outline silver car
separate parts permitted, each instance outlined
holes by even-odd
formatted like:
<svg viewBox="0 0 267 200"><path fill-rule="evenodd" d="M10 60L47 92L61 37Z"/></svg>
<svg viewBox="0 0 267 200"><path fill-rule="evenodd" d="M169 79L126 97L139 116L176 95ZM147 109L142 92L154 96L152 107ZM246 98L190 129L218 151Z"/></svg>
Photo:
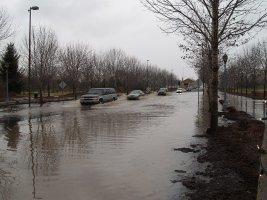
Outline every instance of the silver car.
<svg viewBox="0 0 267 200"><path fill-rule="evenodd" d="M128 100L138 100L140 97L145 95L145 93L143 91L139 90L134 90L131 92L130 93L127 97Z"/></svg>
<svg viewBox="0 0 267 200"><path fill-rule="evenodd" d="M88 92L87 94L81 96L80 101L80 102L82 105L95 104L102 103L110 101L114 101L118 99L118 96L114 88L91 88Z"/></svg>

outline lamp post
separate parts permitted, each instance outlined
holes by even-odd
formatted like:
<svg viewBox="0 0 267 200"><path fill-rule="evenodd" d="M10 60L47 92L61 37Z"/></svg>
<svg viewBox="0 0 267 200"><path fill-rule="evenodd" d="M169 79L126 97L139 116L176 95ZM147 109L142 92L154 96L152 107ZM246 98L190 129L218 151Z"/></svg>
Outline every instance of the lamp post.
<svg viewBox="0 0 267 200"><path fill-rule="evenodd" d="M224 95L223 110L225 111L227 107L228 104L227 99L226 93L227 83L226 65L228 60L228 58L227 54L225 54L223 55L224 69Z"/></svg>
<svg viewBox="0 0 267 200"><path fill-rule="evenodd" d="M37 6L34 6L30 7L28 11L29 13L29 48L28 63L28 102L30 108L31 105L31 11L34 10L39 10L39 7Z"/></svg>
<svg viewBox="0 0 267 200"><path fill-rule="evenodd" d="M146 73L146 90L148 90L148 66L149 60L147 60Z"/></svg>
<svg viewBox="0 0 267 200"><path fill-rule="evenodd" d="M263 42L264 46L264 58L265 56L264 65L264 102L266 99L266 84L267 70L267 60L266 56L267 58L267 53L266 44L267 42Z"/></svg>

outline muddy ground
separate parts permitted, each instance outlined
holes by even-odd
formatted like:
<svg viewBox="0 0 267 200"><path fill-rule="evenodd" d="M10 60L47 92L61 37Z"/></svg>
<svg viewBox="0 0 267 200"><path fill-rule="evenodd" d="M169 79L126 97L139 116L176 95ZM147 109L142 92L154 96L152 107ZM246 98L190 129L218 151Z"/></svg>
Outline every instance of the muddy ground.
<svg viewBox="0 0 267 200"><path fill-rule="evenodd" d="M205 135L203 136L208 138L207 146L195 144L189 148L193 150L186 152L196 152L201 149L201 152L197 158L198 162L208 164L206 170L197 172L191 176L187 176L179 180L187 188L192 191L186 194L187 198L194 200L256 200L260 163L260 156L256 145L261 145L265 127L263 122L256 120L244 112L232 110L226 113L221 113L223 117L229 120L234 120L234 122L225 127L219 127L215 136ZM184 149L179 149L184 153Z"/></svg>

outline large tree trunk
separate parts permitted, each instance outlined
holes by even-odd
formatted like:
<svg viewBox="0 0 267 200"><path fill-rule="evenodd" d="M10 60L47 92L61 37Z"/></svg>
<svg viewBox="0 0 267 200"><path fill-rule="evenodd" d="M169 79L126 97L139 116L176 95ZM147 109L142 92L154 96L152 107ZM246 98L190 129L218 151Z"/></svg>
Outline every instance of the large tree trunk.
<svg viewBox="0 0 267 200"><path fill-rule="evenodd" d="M210 109L211 113L210 124L210 133L215 134L216 131L218 126L218 72L219 68L218 57L219 52L218 48L219 44L218 34L219 20L219 0L214 0L212 3L212 16L213 14L212 23L212 30L211 55L212 66L211 89L211 96Z"/></svg>
<svg viewBox="0 0 267 200"><path fill-rule="evenodd" d="M213 55L213 67L217 67L212 70L211 85L211 89L210 110L211 115L210 122L211 133L213 133L214 134L217 129L218 123L218 67L218 54L215 52Z"/></svg>

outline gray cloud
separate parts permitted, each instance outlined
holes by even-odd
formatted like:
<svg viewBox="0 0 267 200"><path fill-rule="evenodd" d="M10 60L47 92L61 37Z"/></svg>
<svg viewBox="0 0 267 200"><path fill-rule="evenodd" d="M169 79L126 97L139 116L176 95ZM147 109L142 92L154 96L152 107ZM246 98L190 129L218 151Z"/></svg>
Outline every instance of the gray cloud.
<svg viewBox="0 0 267 200"><path fill-rule="evenodd" d="M16 0L2 0L0 6L4 6L13 18L14 25L16 32L14 39L19 43L28 30L28 14L27 10L30 5L38 5L41 9L33 13L33 26L46 25L55 30L61 43L62 44L79 41L84 42L90 45L98 51L103 51L109 48L120 48L124 50L129 54L137 57L145 62L148 58L154 64L169 70L173 70L178 77L195 77L194 71L180 58L183 54L178 47L178 42L183 40L176 35L167 35L161 32L158 27L159 23L154 16L143 7L139 0L55 0L45 0L41 1L35 0L28 1Z"/></svg>

